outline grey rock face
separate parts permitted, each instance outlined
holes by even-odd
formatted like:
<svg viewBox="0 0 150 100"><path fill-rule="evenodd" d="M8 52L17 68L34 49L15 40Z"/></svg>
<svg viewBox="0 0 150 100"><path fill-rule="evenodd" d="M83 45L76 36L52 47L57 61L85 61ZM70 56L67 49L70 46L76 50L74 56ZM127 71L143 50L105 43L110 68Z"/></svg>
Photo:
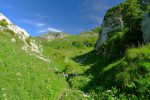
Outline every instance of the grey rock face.
<svg viewBox="0 0 150 100"><path fill-rule="evenodd" d="M106 18L105 19L103 22L101 28L102 26L102 33L99 34L99 37L95 47L95 50L98 51L98 48L106 41L108 37L108 33L115 30L120 29L121 29L125 26L123 24L122 17L121 16L117 16L113 15L114 16L110 16Z"/></svg>
<svg viewBox="0 0 150 100"><path fill-rule="evenodd" d="M141 24L141 29L143 33L143 38L146 43L150 42L150 13L149 15L148 13L144 15L143 20Z"/></svg>
<svg viewBox="0 0 150 100"><path fill-rule="evenodd" d="M52 32L45 34L41 37L49 41L51 41L58 38L63 38L67 36L68 36L68 34L61 32Z"/></svg>
<svg viewBox="0 0 150 100"><path fill-rule="evenodd" d="M13 31L14 33L18 34L19 38L24 41L29 37L29 34L23 29L15 25L6 17L2 14L0 12L0 21L5 20L7 23L7 27L8 29ZM2 30L6 27L1 26L1 30Z"/></svg>
<svg viewBox="0 0 150 100"><path fill-rule="evenodd" d="M36 44L36 42L32 39L31 38L29 43L26 41L29 40L30 36L26 31L26 30L23 29L19 27L14 24L6 17L1 13L0 14L0 21L1 21L5 20L7 24L6 27L0 25L0 31L9 30L13 31L20 39L21 40L25 43L24 44L22 47L23 50L28 51L29 51L29 50L33 52L40 53L42 52L42 49L40 45Z"/></svg>

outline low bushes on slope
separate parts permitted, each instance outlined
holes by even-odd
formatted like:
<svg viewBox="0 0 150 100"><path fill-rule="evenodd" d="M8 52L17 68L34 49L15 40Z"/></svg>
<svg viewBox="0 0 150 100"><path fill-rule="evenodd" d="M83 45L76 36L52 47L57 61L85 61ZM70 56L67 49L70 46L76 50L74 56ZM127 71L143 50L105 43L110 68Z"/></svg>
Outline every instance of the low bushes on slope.
<svg viewBox="0 0 150 100"><path fill-rule="evenodd" d="M103 69L101 71L99 75L99 83L104 86L106 87L110 87L115 86L123 91L128 94L133 94L140 97L141 99L143 95L143 98L147 99L149 98L150 90L150 44L142 47L129 49L126 53L125 57L120 60L116 62L111 64Z"/></svg>

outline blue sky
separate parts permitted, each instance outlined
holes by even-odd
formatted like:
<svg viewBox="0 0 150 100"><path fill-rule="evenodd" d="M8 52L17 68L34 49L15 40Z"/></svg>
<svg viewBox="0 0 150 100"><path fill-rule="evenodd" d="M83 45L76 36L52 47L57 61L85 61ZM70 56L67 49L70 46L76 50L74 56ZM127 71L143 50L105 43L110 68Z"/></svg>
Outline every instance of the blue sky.
<svg viewBox="0 0 150 100"><path fill-rule="evenodd" d="M30 35L35 36L40 35L49 31L54 31L59 32L61 31L73 34L79 34L79 33L84 31L89 30L97 26L100 26L102 22L104 14L106 13L107 9L124 1L125 0L0 0L0 12L4 14L7 17L14 23L19 26L25 29Z"/></svg>

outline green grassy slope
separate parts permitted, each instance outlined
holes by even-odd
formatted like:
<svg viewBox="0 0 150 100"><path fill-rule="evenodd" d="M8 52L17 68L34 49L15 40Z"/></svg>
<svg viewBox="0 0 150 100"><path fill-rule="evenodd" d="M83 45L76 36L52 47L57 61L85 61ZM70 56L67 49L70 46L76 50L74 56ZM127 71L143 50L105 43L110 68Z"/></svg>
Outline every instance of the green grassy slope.
<svg viewBox="0 0 150 100"><path fill-rule="evenodd" d="M56 73L65 73L69 75L70 76L65 78L68 83L70 89L64 92L62 96L65 100L76 99L76 98L81 99L89 99L89 100L93 98L97 100L100 99L104 100L107 99L137 99L139 98L144 99L148 99L149 97L149 45L144 46L137 48L129 48L126 54L119 57L121 58L117 59L114 59L112 63L107 57L103 56L103 54L98 55L97 56L95 51L92 51L95 43L97 39L97 36L87 32L76 36L69 36L62 39L57 39L55 40L50 42L46 40L41 39L37 42L41 42L42 46L43 46L44 50L43 54L53 61L51 61L52 66L53 64L57 68ZM124 28L124 32L121 32L117 31L115 35L114 33L112 37L108 39L107 44L114 42L120 41L124 35L124 33L129 30ZM103 52L103 53L107 53L108 52ZM112 53L109 52L111 55Z"/></svg>
<svg viewBox="0 0 150 100"><path fill-rule="evenodd" d="M9 100L36 100L45 100L49 99L52 100L56 100L61 93L67 86L66 81L65 83L65 78L60 76L56 75L53 70L54 64L53 66L50 64L39 59L32 55L30 55L24 51L21 50L23 43L16 37L10 34L4 33L5 32L0 32L0 58L0 99L2 99L2 100L7 98ZM11 40L13 37L17 38L16 43L12 43Z"/></svg>
<svg viewBox="0 0 150 100"><path fill-rule="evenodd" d="M62 73L68 74L69 77L66 77L66 81L67 81L71 90L68 90L63 96L64 99L66 100L70 100L70 98L79 98L81 99L86 98L80 90L89 82L90 78L86 77L87 76L83 74L91 67L92 64L88 64L86 65L82 64L86 61L85 56L81 57L80 56L88 53L92 51L96 42L97 38L98 38L98 34L92 31L86 31L88 32L84 32L78 35L71 35L61 39L56 39L53 41L48 41L44 39L40 38L40 40L38 37L37 41L41 43L43 47L43 54L49 58L50 60L51 58L51 64L56 66L56 73L60 73L58 75ZM73 77L73 74L75 74L78 76ZM67 95L67 96L64 95L68 94Z"/></svg>
<svg viewBox="0 0 150 100"><path fill-rule="evenodd" d="M149 8L147 7L139 6L139 0L126 0L128 1L115 7L109 10L104 19L108 16L121 14L122 17L125 24L125 28L120 30L113 31L108 34L108 38L105 42L99 49L99 55L97 55L95 51L93 51L98 35L97 33L102 31L98 27L90 31L84 32L78 35L70 35L62 39L58 38L51 41L46 40L40 37L36 37L35 40L42 45L43 49L43 54L46 58L51 59L49 63L42 60L38 58L33 55L22 50L21 49L23 42L18 39L11 31L4 32L0 32L0 95L0 99L20 100L55 100L59 99L68 100L74 100L78 99L85 100L93 100L91 99L100 100L130 100L144 99L148 100L150 97L150 62L150 44L141 46L142 42L143 44L142 33L140 29L140 24L142 14ZM5 22L0 23L4 26L7 26ZM15 43L12 42L12 38L16 39ZM130 7L129 12L126 8Z"/></svg>

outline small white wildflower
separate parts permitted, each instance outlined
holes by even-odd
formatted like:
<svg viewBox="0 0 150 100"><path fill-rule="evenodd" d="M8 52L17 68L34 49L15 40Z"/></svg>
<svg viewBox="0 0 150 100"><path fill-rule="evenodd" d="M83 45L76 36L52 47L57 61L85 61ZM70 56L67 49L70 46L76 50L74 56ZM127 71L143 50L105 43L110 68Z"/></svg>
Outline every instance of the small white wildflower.
<svg viewBox="0 0 150 100"><path fill-rule="evenodd" d="M85 94L83 94L83 96L88 98L89 96Z"/></svg>
<svg viewBox="0 0 150 100"><path fill-rule="evenodd" d="M111 91L112 90L107 90L106 92L110 93Z"/></svg>
<svg viewBox="0 0 150 100"><path fill-rule="evenodd" d="M12 37L11 42L15 43L17 41L15 40L17 39L13 38Z"/></svg>
<svg viewBox="0 0 150 100"><path fill-rule="evenodd" d="M3 97L6 97L6 94L3 94Z"/></svg>
<svg viewBox="0 0 150 100"><path fill-rule="evenodd" d="M19 72L15 75L20 76L21 76L23 75Z"/></svg>

